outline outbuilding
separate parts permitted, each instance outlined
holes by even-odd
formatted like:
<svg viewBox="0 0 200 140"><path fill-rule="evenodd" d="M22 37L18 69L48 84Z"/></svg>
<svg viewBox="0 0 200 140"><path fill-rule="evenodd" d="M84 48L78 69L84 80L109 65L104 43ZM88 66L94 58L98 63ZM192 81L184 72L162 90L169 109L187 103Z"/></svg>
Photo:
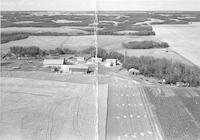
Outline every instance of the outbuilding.
<svg viewBox="0 0 200 140"><path fill-rule="evenodd" d="M65 59L44 59L43 63L43 67L61 67L61 65L63 65L65 61L63 60Z"/></svg>
<svg viewBox="0 0 200 140"><path fill-rule="evenodd" d="M137 75L141 72L140 71L134 68L130 68L132 69L129 69L129 73L134 74L132 75Z"/></svg>
<svg viewBox="0 0 200 140"><path fill-rule="evenodd" d="M117 64L117 59L106 59L105 63L105 67L107 67L116 66Z"/></svg>

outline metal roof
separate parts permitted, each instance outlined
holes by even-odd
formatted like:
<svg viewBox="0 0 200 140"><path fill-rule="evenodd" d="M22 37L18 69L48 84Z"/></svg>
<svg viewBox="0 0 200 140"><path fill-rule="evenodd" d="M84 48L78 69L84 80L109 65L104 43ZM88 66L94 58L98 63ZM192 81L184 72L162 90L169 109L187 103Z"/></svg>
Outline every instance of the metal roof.
<svg viewBox="0 0 200 140"><path fill-rule="evenodd" d="M129 69L129 72L139 73L140 71L134 68L130 68L132 69Z"/></svg>
<svg viewBox="0 0 200 140"><path fill-rule="evenodd" d="M64 59L44 59L44 60L43 64L46 65L60 65L64 64Z"/></svg>

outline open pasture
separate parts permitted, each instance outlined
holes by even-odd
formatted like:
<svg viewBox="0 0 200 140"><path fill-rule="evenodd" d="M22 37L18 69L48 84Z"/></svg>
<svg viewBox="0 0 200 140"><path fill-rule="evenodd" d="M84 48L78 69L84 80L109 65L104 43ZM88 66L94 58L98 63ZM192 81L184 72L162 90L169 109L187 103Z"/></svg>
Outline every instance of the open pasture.
<svg viewBox="0 0 200 140"><path fill-rule="evenodd" d="M200 24L198 23L192 23L194 24L184 25L154 25L153 28L156 33L156 37L161 40L169 43L171 49L176 52L183 56L198 66L200 66L199 55L200 57L200 38L199 40Z"/></svg>
<svg viewBox="0 0 200 140"><path fill-rule="evenodd" d="M63 140L67 138L71 140L85 139L89 139L93 140L95 137L96 118L95 113L96 113L95 102L95 95L96 89L94 84L80 84L43 80L30 79L16 78L11 78L1 77L1 87L3 87L1 90L1 106L0 137L1 140L9 140L13 139L18 140L52 140L50 139L59 140ZM105 102L107 97L107 85L100 85L99 89L102 93L99 99L99 109L100 113L99 128L99 135L102 140L105 136L105 128L106 106Z"/></svg>

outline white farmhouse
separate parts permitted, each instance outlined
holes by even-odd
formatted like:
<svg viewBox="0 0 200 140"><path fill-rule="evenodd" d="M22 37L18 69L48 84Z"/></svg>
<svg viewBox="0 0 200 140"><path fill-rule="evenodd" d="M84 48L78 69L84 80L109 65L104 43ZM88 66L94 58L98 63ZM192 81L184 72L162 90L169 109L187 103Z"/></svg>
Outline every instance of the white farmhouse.
<svg viewBox="0 0 200 140"><path fill-rule="evenodd" d="M96 58L97 57L92 57L91 59L93 64L94 63L97 61L97 63L101 63L103 59L98 57Z"/></svg>
<svg viewBox="0 0 200 140"><path fill-rule="evenodd" d="M105 64L104 62L105 67L107 67L116 66L117 64L117 59L106 59Z"/></svg>

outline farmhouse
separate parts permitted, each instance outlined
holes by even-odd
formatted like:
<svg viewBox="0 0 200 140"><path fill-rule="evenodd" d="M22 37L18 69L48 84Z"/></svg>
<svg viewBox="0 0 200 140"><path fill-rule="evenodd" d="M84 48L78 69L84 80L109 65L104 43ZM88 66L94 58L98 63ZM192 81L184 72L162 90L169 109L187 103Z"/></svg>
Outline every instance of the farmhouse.
<svg viewBox="0 0 200 140"><path fill-rule="evenodd" d="M102 58L97 57L97 59L94 57L91 58L93 64L94 63L97 61L97 63L101 63L102 62Z"/></svg>
<svg viewBox="0 0 200 140"><path fill-rule="evenodd" d="M65 59L44 59L43 63L43 67L61 67L61 65L63 65L65 61L63 60Z"/></svg>
<svg viewBox="0 0 200 140"><path fill-rule="evenodd" d="M78 73L85 74L89 71L89 67L86 65L78 64L80 65L61 65L61 70L60 68L61 72L66 73Z"/></svg>
<svg viewBox="0 0 200 140"><path fill-rule="evenodd" d="M116 66L117 64L117 59L106 59L105 64L104 63L105 67L107 67Z"/></svg>
<svg viewBox="0 0 200 140"><path fill-rule="evenodd" d="M133 74L134 75L138 75L140 73L139 70L135 69L136 68L131 68L130 70L129 68L129 73Z"/></svg>

